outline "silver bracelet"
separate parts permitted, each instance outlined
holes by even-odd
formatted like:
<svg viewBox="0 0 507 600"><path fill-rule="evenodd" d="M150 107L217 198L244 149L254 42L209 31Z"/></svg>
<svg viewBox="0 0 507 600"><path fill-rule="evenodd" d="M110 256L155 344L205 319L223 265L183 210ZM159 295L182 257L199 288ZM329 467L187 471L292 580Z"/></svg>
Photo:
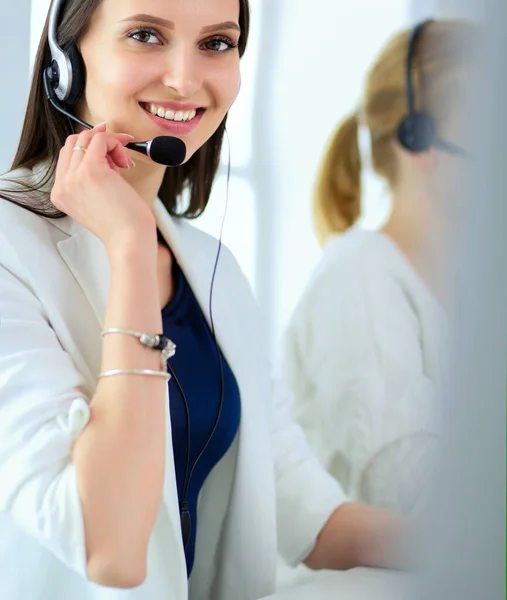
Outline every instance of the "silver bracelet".
<svg viewBox="0 0 507 600"><path fill-rule="evenodd" d="M149 370L141 369L117 369L115 370L109 370L99 374L98 379L102 378L114 376L119 375L140 375L155 376L165 378L168 382L171 378L171 375L169 373L162 371Z"/></svg>
<svg viewBox="0 0 507 600"><path fill-rule="evenodd" d="M139 339L139 340L144 346L161 351L161 356L163 364L165 364L169 358L175 355L176 349L174 342L162 334L155 334L145 333L133 330L120 328L111 328L101 332L101 338L108 334L121 334L133 336Z"/></svg>

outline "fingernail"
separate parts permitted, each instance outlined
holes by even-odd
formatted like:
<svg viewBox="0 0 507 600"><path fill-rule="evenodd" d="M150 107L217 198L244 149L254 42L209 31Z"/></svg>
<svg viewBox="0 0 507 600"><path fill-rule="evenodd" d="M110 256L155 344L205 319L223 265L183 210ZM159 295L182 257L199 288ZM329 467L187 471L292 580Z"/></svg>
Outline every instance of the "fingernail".
<svg viewBox="0 0 507 600"><path fill-rule="evenodd" d="M107 124L107 121L103 121L105 122L102 122L96 125L94 128L98 128Z"/></svg>

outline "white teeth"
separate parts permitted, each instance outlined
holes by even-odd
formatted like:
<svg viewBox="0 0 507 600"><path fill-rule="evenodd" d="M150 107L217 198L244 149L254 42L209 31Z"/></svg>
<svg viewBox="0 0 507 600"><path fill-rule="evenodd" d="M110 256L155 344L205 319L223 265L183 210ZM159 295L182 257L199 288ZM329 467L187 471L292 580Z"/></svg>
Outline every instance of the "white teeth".
<svg viewBox="0 0 507 600"><path fill-rule="evenodd" d="M154 104L152 104L146 107L152 115L158 115L159 117L178 122L187 122L193 120L197 114L197 110L185 111L179 111L167 110Z"/></svg>

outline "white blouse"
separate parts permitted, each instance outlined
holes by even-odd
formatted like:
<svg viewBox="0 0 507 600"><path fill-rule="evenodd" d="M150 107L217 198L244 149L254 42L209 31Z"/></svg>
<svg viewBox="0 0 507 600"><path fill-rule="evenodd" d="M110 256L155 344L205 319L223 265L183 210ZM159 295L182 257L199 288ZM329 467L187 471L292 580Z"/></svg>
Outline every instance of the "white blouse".
<svg viewBox="0 0 507 600"><path fill-rule="evenodd" d="M355 228L329 242L322 259L292 318L285 337L283 364L285 377L295 393L294 417L304 429L311 447L327 470L339 481L350 499L409 514L424 496L440 430L440 401L445 363L446 316L440 303L386 235Z"/></svg>

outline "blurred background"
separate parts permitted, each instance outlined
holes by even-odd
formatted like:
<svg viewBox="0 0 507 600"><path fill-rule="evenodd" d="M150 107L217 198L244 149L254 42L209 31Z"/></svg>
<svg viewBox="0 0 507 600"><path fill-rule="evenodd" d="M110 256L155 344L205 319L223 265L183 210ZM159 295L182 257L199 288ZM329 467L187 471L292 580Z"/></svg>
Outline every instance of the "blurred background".
<svg viewBox="0 0 507 600"><path fill-rule="evenodd" d="M239 99L232 109L228 126L231 149L231 175L224 241L232 250L249 280L264 312L272 355L275 360L282 333L321 252L312 228L311 200L317 167L327 140L338 121L358 104L365 73L373 58L393 32L427 16L460 15L470 12L465 5L454 0L356 0L352 2L313 0L310 8L307 0L251 0L253 24L249 47L242 64L243 83ZM15 25L6 30L0 41L1 55L10 57L0 65L0 78L9 82L9 91L0 97L1 114L10 116L2 124L3 145L0 149L0 173L9 168L19 134L26 101L31 66L49 6L49 0L20 0L6 4L3 10ZM225 144L222 168L208 209L196 222L197 226L218 237L225 209L228 148ZM377 228L388 214L389 202L382 185L373 174L366 174L363 225L368 228Z"/></svg>

